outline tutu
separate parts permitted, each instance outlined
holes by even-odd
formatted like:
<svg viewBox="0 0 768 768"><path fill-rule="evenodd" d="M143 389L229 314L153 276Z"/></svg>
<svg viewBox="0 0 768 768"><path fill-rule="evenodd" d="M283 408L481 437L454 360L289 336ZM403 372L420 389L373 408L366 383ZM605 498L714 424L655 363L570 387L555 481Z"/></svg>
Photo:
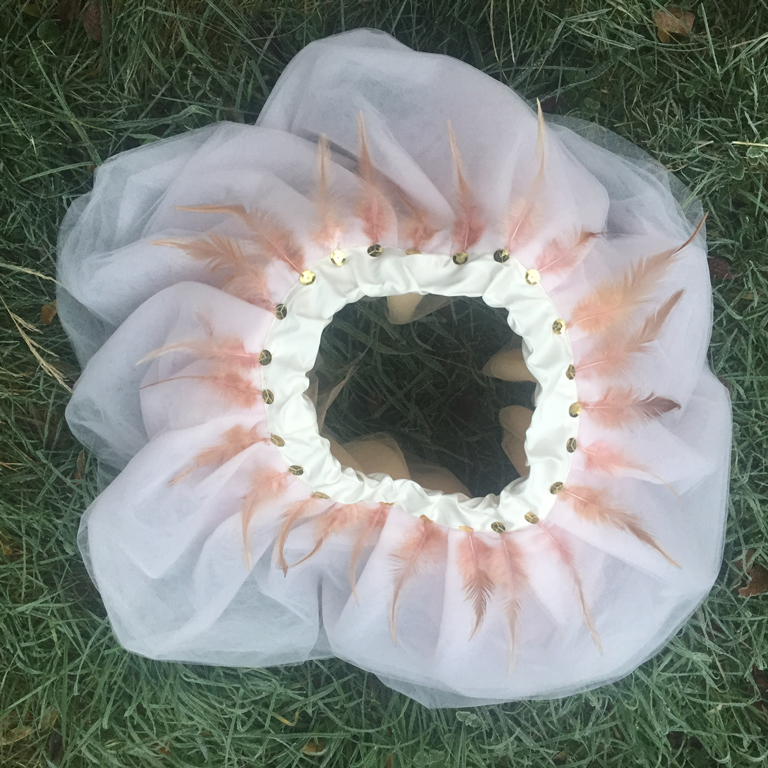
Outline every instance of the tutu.
<svg viewBox="0 0 768 768"><path fill-rule="evenodd" d="M93 191L72 204L61 229L59 312L84 369L67 410L69 424L112 480L83 515L79 545L122 646L154 659L258 667L336 656L375 674L388 685L432 707L563 696L619 679L661 649L707 595L721 563L729 466L730 414L728 395L706 365L712 309L702 214L693 203L681 208L685 192L657 163L611 134L588 124L544 118L503 85L450 57L413 52L382 33L357 31L309 44L286 68L254 126L222 123L123 153L98 168ZM345 382L324 392L314 376L321 334L338 310L365 297L387 297L390 322L407 323L462 295L507 311L512 344L489 359L485 374L535 385L534 408L514 404L501 410L504 449L521 476L495 494L475 499L449 470L413 460L387 435L340 444L323 426L325 412Z"/></svg>

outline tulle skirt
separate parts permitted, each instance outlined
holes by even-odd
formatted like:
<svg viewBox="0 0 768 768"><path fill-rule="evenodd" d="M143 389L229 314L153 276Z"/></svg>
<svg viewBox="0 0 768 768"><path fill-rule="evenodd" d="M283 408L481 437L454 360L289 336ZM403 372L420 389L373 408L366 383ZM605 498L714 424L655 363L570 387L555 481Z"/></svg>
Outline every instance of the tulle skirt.
<svg viewBox="0 0 768 768"><path fill-rule="evenodd" d="M86 511L79 534L82 552L122 646L154 659L259 667L333 656L348 660L430 707L561 696L616 680L659 651L702 601L716 577L722 556L730 446L730 401L705 362L713 312L700 211L666 170L614 135L584 122L544 119L508 88L453 58L414 52L382 33L357 31L309 44L287 67L254 126L222 123L120 154L98 168L93 191L73 203L61 228L59 312L84 369L66 413L72 429L113 479ZM322 330L342 306L366 296L388 296L391 321L409 322L455 296L473 296L506 310L521 347L501 350L488 364L487 374L536 382L535 407L502 410L506 450L522 476L495 495L475 499L442 467L415 466L385 437L341 446L323 427L324 411L336 392L317 393L312 374Z"/></svg>

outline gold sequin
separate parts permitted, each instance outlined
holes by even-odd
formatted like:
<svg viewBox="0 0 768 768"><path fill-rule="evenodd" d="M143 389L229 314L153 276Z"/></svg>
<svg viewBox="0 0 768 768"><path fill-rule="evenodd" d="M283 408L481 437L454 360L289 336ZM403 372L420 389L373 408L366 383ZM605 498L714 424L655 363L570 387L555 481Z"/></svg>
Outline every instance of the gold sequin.
<svg viewBox="0 0 768 768"><path fill-rule="evenodd" d="M582 405L577 402L569 405L569 415L574 418L579 416L582 410Z"/></svg>
<svg viewBox="0 0 768 768"><path fill-rule="evenodd" d="M554 333L558 335L562 334L566 327L566 322L562 319L556 319L552 325L552 329Z"/></svg>
<svg viewBox="0 0 768 768"><path fill-rule="evenodd" d="M570 453L574 453L577 449L577 440L574 438L569 438L566 443L566 450Z"/></svg>
<svg viewBox="0 0 768 768"><path fill-rule="evenodd" d="M273 444L278 447L283 447L285 444L285 440L281 437L272 433L270 439Z"/></svg>
<svg viewBox="0 0 768 768"><path fill-rule="evenodd" d="M259 362L263 367L270 364L272 360L272 354L267 350L262 350L259 354L258 358Z"/></svg>
<svg viewBox="0 0 768 768"><path fill-rule="evenodd" d="M466 252L460 251L462 252L457 252L453 254L452 258L454 263L458 265L462 265L468 262L469 257Z"/></svg>
<svg viewBox="0 0 768 768"><path fill-rule="evenodd" d="M345 264L346 260L346 256L343 250L334 250L330 256L330 260L335 266L339 267Z"/></svg>
<svg viewBox="0 0 768 768"><path fill-rule="evenodd" d="M573 380L575 378L576 374L576 370L575 365L571 364L567 367L566 372L566 376L569 380Z"/></svg>
<svg viewBox="0 0 768 768"><path fill-rule="evenodd" d="M383 252L383 247L379 244L371 244L367 250L368 254L372 257L377 257L381 256Z"/></svg>
<svg viewBox="0 0 768 768"><path fill-rule="evenodd" d="M284 319L287 315L288 311L286 305L282 304L278 304L275 309L275 314L278 319Z"/></svg>
<svg viewBox="0 0 768 768"><path fill-rule="evenodd" d="M273 403L275 398L273 392L267 388L262 391L262 399L264 403L268 405Z"/></svg>
<svg viewBox="0 0 768 768"><path fill-rule="evenodd" d="M432 522L430 518L423 514L421 514L420 517L421 520L425 522Z"/></svg>
<svg viewBox="0 0 768 768"><path fill-rule="evenodd" d="M507 527L503 523L499 521L494 521L496 522L491 523L491 530L497 533L501 533L505 531Z"/></svg>
<svg viewBox="0 0 768 768"><path fill-rule="evenodd" d="M535 285L539 283L541 278L539 272L535 269L531 269L526 272L525 277L526 282L530 285Z"/></svg>
<svg viewBox="0 0 768 768"><path fill-rule="evenodd" d="M493 256L495 261L499 263L504 263L509 260L510 256L508 249L499 249L494 252Z"/></svg>
<svg viewBox="0 0 768 768"><path fill-rule="evenodd" d="M563 482L557 481L550 486L550 493L554 495L559 494L563 490L564 486Z"/></svg>
<svg viewBox="0 0 768 768"><path fill-rule="evenodd" d="M305 270L299 275L299 280L302 285L310 285L314 283L316 279L316 275L313 271L309 270Z"/></svg>
<svg viewBox="0 0 768 768"><path fill-rule="evenodd" d="M318 491L314 491L312 495L314 498L321 499L330 499L329 495L323 492Z"/></svg>
<svg viewBox="0 0 768 768"><path fill-rule="evenodd" d="M539 522L539 518L534 512L530 511L525 514L524 518L528 523L532 524L536 524Z"/></svg>
<svg viewBox="0 0 768 768"><path fill-rule="evenodd" d="M420 250L416 248L410 248L405 251L406 255L415 255L422 254Z"/></svg>
<svg viewBox="0 0 768 768"><path fill-rule="evenodd" d="M459 530L463 531L464 532L472 532L475 530L471 527L463 525L459 526Z"/></svg>
<svg viewBox="0 0 768 768"><path fill-rule="evenodd" d="M304 471L303 467L299 465L292 465L287 469L291 474L295 476L299 476L303 475Z"/></svg>

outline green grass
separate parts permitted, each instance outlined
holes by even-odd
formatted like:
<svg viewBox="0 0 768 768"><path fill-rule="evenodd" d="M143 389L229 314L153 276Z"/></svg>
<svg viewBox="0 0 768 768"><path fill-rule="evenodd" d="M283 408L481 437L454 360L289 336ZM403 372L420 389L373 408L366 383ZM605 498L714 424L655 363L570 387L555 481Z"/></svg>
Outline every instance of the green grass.
<svg viewBox="0 0 768 768"><path fill-rule="evenodd" d="M691 6L697 17L692 38L663 45L655 36L652 1L626 0L398 0L114 0L103 4L104 42L89 40L79 19L63 29L54 20L57 1L0 2L0 341L0 762L4 766L348 766L378 768L473 766L479 768L645 766L745 767L768 764L768 623L768 594L745 599L733 590L744 578L733 562L749 548L767 565L768 453L768 193L768 4L763 0L709 1ZM378 27L420 50L450 53L480 68L554 111L594 120L643 147L687 183L709 211L708 236L712 255L730 262L733 277L716 283L712 366L732 387L735 423L732 490L725 563L711 596L665 651L617 684L560 701L516 703L467 711L428 711L347 664L331 661L267 670L235 670L155 663L130 655L117 646L75 546L78 519L94 494L95 467L68 431L62 416L69 392L34 357L30 345L72 385L78 370L59 323L40 324L40 307L53 299L56 230L69 203L89 188L94 167L116 152L222 119L253 121L286 62L308 41L357 26ZM324 355L361 358L346 403L359 413L351 427L368 430L398 413L398 435L416 451L421 429L441 446L439 459L463 466L456 430L470 441L490 443L487 410L469 407L445 430L436 422L442 397L466 392L502 396L477 377L482 351L468 348L466 329L492 327L496 319L467 303L456 307L458 338L448 344L451 314L437 315L418 327L387 330L375 308L362 306L359 326L374 344L351 337L339 321L324 345ZM409 373L391 351L408 348L436 372L408 390ZM499 459L494 446L484 445L489 463ZM411 420L417 403L424 423ZM309 742L321 752L303 754Z"/></svg>

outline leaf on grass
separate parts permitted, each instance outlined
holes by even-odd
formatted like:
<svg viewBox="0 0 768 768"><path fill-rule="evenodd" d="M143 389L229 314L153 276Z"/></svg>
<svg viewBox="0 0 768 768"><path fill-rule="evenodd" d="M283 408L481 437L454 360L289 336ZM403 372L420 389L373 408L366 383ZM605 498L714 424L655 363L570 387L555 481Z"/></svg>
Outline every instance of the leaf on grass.
<svg viewBox="0 0 768 768"><path fill-rule="evenodd" d="M286 725L292 727L296 725L298 721L300 710L297 710L294 715L294 717L292 721L285 718L279 715L275 714L274 716L277 720Z"/></svg>
<svg viewBox="0 0 768 768"><path fill-rule="evenodd" d="M724 259L714 257L707 258L711 281L719 280L732 279L733 275L730 270L730 263Z"/></svg>
<svg viewBox="0 0 768 768"><path fill-rule="evenodd" d="M57 710L53 709L45 713L42 717L40 722L40 726L41 730L48 730L54 726L58 719L59 714Z"/></svg>
<svg viewBox="0 0 768 768"><path fill-rule="evenodd" d="M46 325L50 325L55 317L57 313L57 301L52 302L44 305L41 310L41 319L42 323Z"/></svg>
<svg viewBox="0 0 768 768"><path fill-rule="evenodd" d="M748 567L746 574L749 578L748 583L737 590L740 596L745 597L756 596L768 591L768 570L759 564L755 563Z"/></svg>
<svg viewBox="0 0 768 768"><path fill-rule="evenodd" d="M19 727L6 731L0 735L0 746L12 744L24 739L28 737L32 732L32 728L27 726Z"/></svg>
<svg viewBox="0 0 768 768"><path fill-rule="evenodd" d="M320 756L325 754L326 748L325 742L318 739L308 741L302 749L302 753L306 755Z"/></svg>
<svg viewBox="0 0 768 768"><path fill-rule="evenodd" d="M22 5L21 10L24 13L35 18L39 18L42 16L42 12L38 3L36 2L27 2Z"/></svg>
<svg viewBox="0 0 768 768"><path fill-rule="evenodd" d="M664 43L668 43L672 41L674 36L678 36L685 37L689 36L693 28L695 17L693 13L681 9L677 7L672 6L665 9L659 9L654 14L654 22L657 28L657 34L660 41Z"/></svg>
<svg viewBox="0 0 768 768"><path fill-rule="evenodd" d="M93 41L101 43L103 35L101 17L100 3L96 2L92 2L86 9L83 18L83 25L87 36Z"/></svg>
<svg viewBox="0 0 768 768"><path fill-rule="evenodd" d="M81 450L77 457L76 470L74 477L75 480L81 480L84 474L86 463L87 458L87 454L85 450Z"/></svg>
<svg viewBox="0 0 768 768"><path fill-rule="evenodd" d="M47 742L47 750L50 760L56 764L60 763L63 759L65 754L62 735L59 731L52 731Z"/></svg>

